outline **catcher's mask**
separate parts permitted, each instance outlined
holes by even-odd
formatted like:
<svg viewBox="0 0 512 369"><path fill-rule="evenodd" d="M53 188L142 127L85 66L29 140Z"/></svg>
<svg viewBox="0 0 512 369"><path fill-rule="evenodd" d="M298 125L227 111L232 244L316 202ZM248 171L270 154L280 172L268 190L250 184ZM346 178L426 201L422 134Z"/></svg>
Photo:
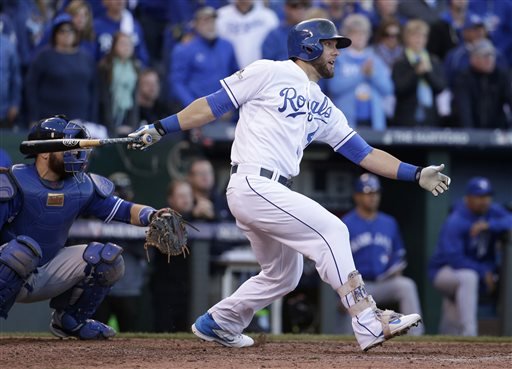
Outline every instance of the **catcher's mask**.
<svg viewBox="0 0 512 369"><path fill-rule="evenodd" d="M59 115L39 121L30 131L27 140L45 140L69 138L84 139L91 138L85 126L78 120L72 120L68 121L65 116ZM89 157L93 149L78 149L70 151L63 152L64 170L74 175L76 179L82 182L85 170L87 169ZM26 158L32 158L36 155L27 155Z"/></svg>

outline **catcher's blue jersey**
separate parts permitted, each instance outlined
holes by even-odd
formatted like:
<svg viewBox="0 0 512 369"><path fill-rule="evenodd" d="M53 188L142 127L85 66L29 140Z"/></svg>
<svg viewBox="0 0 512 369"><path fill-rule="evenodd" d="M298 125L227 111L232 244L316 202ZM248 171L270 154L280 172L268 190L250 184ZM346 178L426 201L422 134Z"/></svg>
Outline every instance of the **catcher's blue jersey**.
<svg viewBox="0 0 512 369"><path fill-rule="evenodd" d="M366 281L376 280L385 275L388 270L404 263L405 251L397 222L393 217L379 211L373 220L367 220L360 217L354 209L343 217L342 219L348 228L350 236L351 247L356 267Z"/></svg>
<svg viewBox="0 0 512 369"><path fill-rule="evenodd" d="M92 174L86 174L84 182L79 182L72 176L57 182L49 182L40 178L34 165L19 164L11 167L9 174L3 173L2 183L13 188L12 192L4 191L4 193L10 193L9 198L3 197L0 202L0 217L1 235L0 244L7 242L19 235L24 235L34 238L39 244L43 252L43 256L39 265L43 265L53 258L60 249L65 246L70 227L76 218L81 215L92 215L108 222L113 219L129 222L129 208L131 204L111 195L109 181L103 177Z"/></svg>

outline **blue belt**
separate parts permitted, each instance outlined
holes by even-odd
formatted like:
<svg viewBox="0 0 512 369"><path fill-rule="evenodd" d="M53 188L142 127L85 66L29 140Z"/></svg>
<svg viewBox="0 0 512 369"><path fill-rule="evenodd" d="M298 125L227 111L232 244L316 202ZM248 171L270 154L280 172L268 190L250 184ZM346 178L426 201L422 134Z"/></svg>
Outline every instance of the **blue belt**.
<svg viewBox="0 0 512 369"><path fill-rule="evenodd" d="M277 180L279 183L289 188L291 187L293 183L293 179L289 179L284 176L280 175ZM273 178L274 172L270 170L261 167L259 175L266 178L271 179ZM237 173L238 167L238 165L235 165L231 167L231 174Z"/></svg>

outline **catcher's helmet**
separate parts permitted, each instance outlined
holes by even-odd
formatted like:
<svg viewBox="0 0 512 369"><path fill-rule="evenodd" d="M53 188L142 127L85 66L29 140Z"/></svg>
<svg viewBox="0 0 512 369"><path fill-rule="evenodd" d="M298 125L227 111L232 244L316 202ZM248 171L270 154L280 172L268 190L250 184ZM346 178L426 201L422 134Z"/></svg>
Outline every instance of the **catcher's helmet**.
<svg viewBox="0 0 512 369"><path fill-rule="evenodd" d="M66 117L61 115L57 115L46 119L40 120L36 125L31 128L27 138L29 140L45 140L69 138L83 139L90 138L89 134L86 128L80 121L76 120L68 121ZM65 171L70 173L77 174L83 173L87 166L91 149L77 149L79 150L68 151L64 152L63 158ZM35 155L28 155L27 158L35 157Z"/></svg>
<svg viewBox="0 0 512 369"><path fill-rule="evenodd" d="M300 59L304 61L311 61L316 59L321 56L323 49L322 40L329 40L334 39L338 42L336 46L338 49L345 48L351 45L351 40L338 34L336 27L330 20L319 18L313 18L299 23L291 29L288 35L288 57Z"/></svg>

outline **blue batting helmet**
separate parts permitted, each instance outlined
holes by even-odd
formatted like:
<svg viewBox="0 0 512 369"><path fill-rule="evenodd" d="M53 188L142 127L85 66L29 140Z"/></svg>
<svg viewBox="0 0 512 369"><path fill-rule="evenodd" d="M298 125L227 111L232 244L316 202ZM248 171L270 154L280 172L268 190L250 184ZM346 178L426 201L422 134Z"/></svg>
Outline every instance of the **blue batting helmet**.
<svg viewBox="0 0 512 369"><path fill-rule="evenodd" d="M27 140L45 140L69 138L82 139L90 138L89 134L85 126L78 120L72 120L68 121L66 117L61 115L57 115L40 121L30 129ZM63 158L65 171L74 174L82 174L87 167L89 156L92 149L77 149L79 150L68 151L64 152ZM36 155L28 155L27 158L34 157Z"/></svg>
<svg viewBox="0 0 512 369"><path fill-rule="evenodd" d="M322 40L337 40L337 49L345 48L351 45L351 40L338 34L336 27L330 20L319 18L313 18L299 23L291 29L288 35L288 58L297 58L304 61L312 61L321 56L323 49Z"/></svg>

